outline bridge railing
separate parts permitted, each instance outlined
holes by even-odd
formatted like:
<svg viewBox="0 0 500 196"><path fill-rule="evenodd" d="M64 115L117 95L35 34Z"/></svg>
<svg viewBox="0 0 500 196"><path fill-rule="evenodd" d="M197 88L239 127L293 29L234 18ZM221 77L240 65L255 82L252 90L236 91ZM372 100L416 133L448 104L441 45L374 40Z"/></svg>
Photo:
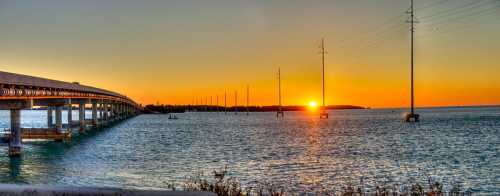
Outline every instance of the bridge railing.
<svg viewBox="0 0 500 196"><path fill-rule="evenodd" d="M9 88L0 88L0 99L12 99L17 98L21 99L38 98L80 98L99 99L110 100L123 102L136 107L140 106L132 100L127 97L115 96L106 95L102 94L85 92L73 91L62 89L33 88L26 88L22 87L20 88L13 87Z"/></svg>

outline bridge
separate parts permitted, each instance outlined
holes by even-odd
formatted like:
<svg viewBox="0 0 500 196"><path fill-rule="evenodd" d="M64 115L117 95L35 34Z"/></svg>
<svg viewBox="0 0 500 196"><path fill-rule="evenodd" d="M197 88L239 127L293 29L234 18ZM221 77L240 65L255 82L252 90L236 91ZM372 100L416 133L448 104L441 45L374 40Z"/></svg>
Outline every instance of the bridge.
<svg viewBox="0 0 500 196"><path fill-rule="evenodd" d="M0 110L10 110L10 127L3 138L9 144L9 148L8 152L9 156L19 156L21 153L23 139L39 139L52 140L60 142L71 139L73 129L77 129L81 133L85 132L86 130L110 125L114 122L121 121L139 114L141 110L141 106L126 96L121 94L98 88L82 85L76 82L72 83L0 71ZM38 109L47 111L47 127L41 128L21 128L21 111L27 109ZM72 110L78 108L78 120L74 122L72 115ZM62 111L67 110L67 124L63 124L62 119ZM91 110L91 118L87 119L86 114L86 110Z"/></svg>

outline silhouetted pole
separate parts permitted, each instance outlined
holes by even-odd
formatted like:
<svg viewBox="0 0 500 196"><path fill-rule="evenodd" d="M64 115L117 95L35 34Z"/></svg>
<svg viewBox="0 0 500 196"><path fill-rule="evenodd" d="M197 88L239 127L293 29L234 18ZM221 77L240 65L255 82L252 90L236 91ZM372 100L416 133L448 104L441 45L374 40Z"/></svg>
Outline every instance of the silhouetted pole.
<svg viewBox="0 0 500 196"><path fill-rule="evenodd" d="M280 68L278 68L278 95L279 101L277 114L277 118L285 116L284 115L284 113L282 109L281 92L281 77Z"/></svg>
<svg viewBox="0 0 500 196"><path fill-rule="evenodd" d="M235 91L234 94L235 101L234 99L235 103L235 106L234 104L235 108L235 114L237 114L237 91Z"/></svg>
<svg viewBox="0 0 500 196"><path fill-rule="evenodd" d="M205 105L205 111L208 111L208 107L207 109L208 105L208 98L209 97L205 96L205 102L204 107Z"/></svg>
<svg viewBox="0 0 500 196"><path fill-rule="evenodd" d="M247 100L246 111L247 109L246 115L249 115L249 85L247 85Z"/></svg>
<svg viewBox="0 0 500 196"><path fill-rule="evenodd" d="M324 50L324 38L322 38L321 51L322 49L322 100L323 98L322 103L324 109L325 106L325 67L324 63L325 59Z"/></svg>
<svg viewBox="0 0 500 196"><path fill-rule="evenodd" d="M405 119L407 122L411 122L413 118L414 122L418 122L419 120L419 115L415 114L414 103L414 49L415 29L415 24L417 21L415 20L414 1L415 0L410 0L411 5L410 6L410 10L408 13L410 16L410 20L408 21L411 25L410 29L411 33L411 42L410 40L411 46L411 55L410 53L411 61L411 77L410 75L411 81L411 97L410 110L410 114L406 115Z"/></svg>
<svg viewBox="0 0 500 196"><path fill-rule="evenodd" d="M216 98L216 104L217 112L219 112L219 97L217 93Z"/></svg>
<svg viewBox="0 0 500 196"><path fill-rule="evenodd" d="M227 114L227 92L225 92L224 95L224 113Z"/></svg>
<svg viewBox="0 0 500 196"><path fill-rule="evenodd" d="M414 115L414 34L415 30L414 25L415 21L414 20L414 13L413 0L411 0L411 14L410 12L411 18L410 17L411 27L411 114Z"/></svg>
<svg viewBox="0 0 500 196"><path fill-rule="evenodd" d="M320 118L328 118L328 114L326 110L325 97L325 51L324 42L324 38L322 38L320 49L321 49L322 59L322 100L322 108L320 112Z"/></svg>

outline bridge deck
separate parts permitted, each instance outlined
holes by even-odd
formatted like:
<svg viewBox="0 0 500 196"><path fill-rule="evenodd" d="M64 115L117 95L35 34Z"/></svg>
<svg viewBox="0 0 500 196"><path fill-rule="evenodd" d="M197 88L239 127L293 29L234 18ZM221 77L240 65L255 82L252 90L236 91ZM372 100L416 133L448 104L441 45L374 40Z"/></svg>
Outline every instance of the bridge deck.
<svg viewBox="0 0 500 196"><path fill-rule="evenodd" d="M126 96L117 93L102 89L89 86L82 85L74 83L66 82L55 80L38 77L31 76L19 74L0 71L0 84L9 85L15 85L31 87L46 88L60 89L64 89L82 92L96 93L99 94L112 96L125 98Z"/></svg>

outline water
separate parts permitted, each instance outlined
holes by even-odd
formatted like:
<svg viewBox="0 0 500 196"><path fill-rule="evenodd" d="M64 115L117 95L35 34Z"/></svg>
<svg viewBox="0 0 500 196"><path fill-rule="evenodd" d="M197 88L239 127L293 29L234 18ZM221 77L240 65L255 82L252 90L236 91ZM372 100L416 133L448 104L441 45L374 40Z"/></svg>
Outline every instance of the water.
<svg viewBox="0 0 500 196"><path fill-rule="evenodd" d="M166 188L168 183L174 182L179 187L187 177L202 173L208 174L227 165L231 175L237 178L246 186L256 186L255 180L268 181L285 186L291 191L311 192L325 188L342 187L348 184L363 184L369 188L381 184L398 184L417 181L426 182L428 175L445 183L445 189L455 183L476 192L500 194L500 108L448 108L419 110L423 122L416 124L402 123L403 110L360 110L330 111L330 119L322 120L308 112L287 112L284 120L277 120L274 113L253 113L248 116L243 114L190 113L178 114L179 120L168 120L168 115L141 115L101 131L74 138L71 143L40 142L25 144L22 159L8 159L5 146L0 149L0 182L79 186L103 186L148 189ZM45 111L22 111L23 127L42 127L46 124ZM0 128L8 128L8 113L4 110L0 114Z"/></svg>

